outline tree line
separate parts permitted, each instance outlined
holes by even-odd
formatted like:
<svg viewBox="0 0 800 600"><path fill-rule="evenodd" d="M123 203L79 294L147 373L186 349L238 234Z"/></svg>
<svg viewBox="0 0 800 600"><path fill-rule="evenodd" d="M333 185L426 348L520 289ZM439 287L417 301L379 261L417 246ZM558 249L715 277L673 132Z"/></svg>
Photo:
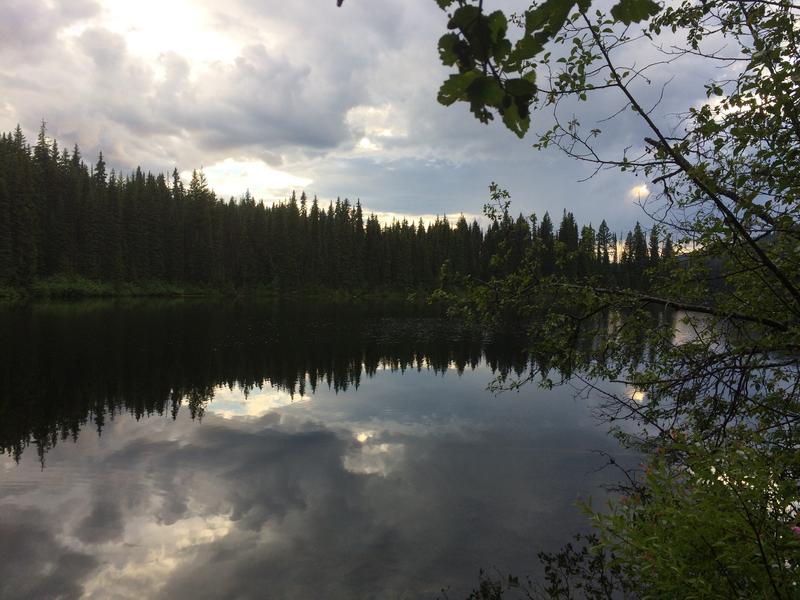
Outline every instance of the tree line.
<svg viewBox="0 0 800 600"><path fill-rule="evenodd" d="M325 206L303 194L269 206L255 200L249 192L239 199L221 199L210 189L202 171L194 171L187 187L175 169L170 176L145 172L140 167L126 177L108 169L101 152L93 166L85 162L77 145L70 152L48 139L43 125L33 146L20 129L0 135L0 283L24 287L39 279L62 275L107 282L159 281L208 287L244 289L261 285L283 290L312 286L328 288L430 288L436 285L444 263L458 273L485 280L512 272L533 255L541 276L560 275L569 278L598 277L606 283L635 287L645 285L647 271L675 253L668 235L662 240L656 226L647 233L639 224L623 238L612 232L604 219L596 231L591 225L579 226L572 213L565 211L557 226L548 214L498 218L485 230L461 216L454 225L444 216L428 224L403 220L383 225L375 214L365 215L361 204L339 199Z"/></svg>

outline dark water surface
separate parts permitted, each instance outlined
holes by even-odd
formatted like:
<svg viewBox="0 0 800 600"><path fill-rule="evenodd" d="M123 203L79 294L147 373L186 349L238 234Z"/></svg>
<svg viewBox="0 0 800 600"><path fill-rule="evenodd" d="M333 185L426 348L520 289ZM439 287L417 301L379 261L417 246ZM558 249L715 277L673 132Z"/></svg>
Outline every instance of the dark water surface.
<svg viewBox="0 0 800 600"><path fill-rule="evenodd" d="M591 495L598 504L615 473L596 471L604 462L593 450L620 451L591 416L590 400L576 399L570 387L546 391L529 386L521 392L494 396L485 387L499 370L522 370L526 356L501 339L485 344L479 335L437 319L383 306L311 306L238 303L149 302L53 304L0 308L0 598L434 598L446 587L451 598L463 597L476 583L480 567L522 574L536 572L536 552L558 548L586 524L575 502Z"/></svg>

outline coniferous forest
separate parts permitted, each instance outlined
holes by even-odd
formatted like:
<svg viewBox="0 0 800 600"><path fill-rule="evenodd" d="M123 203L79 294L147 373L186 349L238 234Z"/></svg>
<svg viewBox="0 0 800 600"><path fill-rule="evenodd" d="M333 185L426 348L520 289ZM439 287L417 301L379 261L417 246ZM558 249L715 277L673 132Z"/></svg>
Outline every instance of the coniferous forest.
<svg viewBox="0 0 800 600"><path fill-rule="evenodd" d="M238 199L220 199L209 187L202 172L195 171L187 187L174 169L170 176L137 170L125 175L108 168L101 154L94 164L87 164L76 145L70 152L47 138L43 125L35 143L31 144L20 129L0 135L0 284L24 288L39 280L61 276L108 282L165 282L217 289L246 289L263 286L282 291L313 287L348 289L429 289L437 284L442 265L448 262L450 270L484 280L513 272L532 252L543 276L557 274L574 280L592 276L610 284L634 287L646 286L646 271L674 253L669 236L662 240L656 227L647 232L638 224L623 238L612 231L604 219L596 230L591 224L579 226L572 213L564 211L557 226L549 215L497 219L486 230L462 217L453 226L444 215L431 223L398 221L383 225L375 214L365 215L359 201L339 200L325 204L302 194L268 207L248 193Z"/></svg>

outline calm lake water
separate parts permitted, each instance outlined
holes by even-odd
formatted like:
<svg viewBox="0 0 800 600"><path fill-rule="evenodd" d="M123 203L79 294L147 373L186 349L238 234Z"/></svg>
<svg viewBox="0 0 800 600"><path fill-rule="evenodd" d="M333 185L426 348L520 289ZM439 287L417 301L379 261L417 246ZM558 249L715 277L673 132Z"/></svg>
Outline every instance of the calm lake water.
<svg viewBox="0 0 800 600"><path fill-rule="evenodd" d="M450 598L462 598L476 585L481 567L523 575L537 572L536 552L556 549L587 525L575 502L591 496L596 505L604 499L603 485L617 478L594 451L622 452L591 415L591 399L576 398L570 386L545 391L529 385L520 392L495 395L485 389L498 371L524 369L526 356L502 339L485 344L476 333L407 309L383 306L315 306L220 302L147 301L46 304L0 310L0 598L347 598L436 598L445 587Z"/></svg>

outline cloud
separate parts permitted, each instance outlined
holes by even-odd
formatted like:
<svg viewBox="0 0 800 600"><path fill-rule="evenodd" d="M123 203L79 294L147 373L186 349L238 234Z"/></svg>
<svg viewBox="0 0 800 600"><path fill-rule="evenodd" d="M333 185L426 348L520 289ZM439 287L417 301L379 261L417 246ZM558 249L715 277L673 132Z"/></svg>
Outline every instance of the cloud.
<svg viewBox="0 0 800 600"><path fill-rule="evenodd" d="M435 95L448 70L438 64L435 45L445 28L445 16L433 2L382 1L380 11L366 1L352 1L340 9L325 3L231 0L223 10L212 0L147 0L133 5L105 0L62 3L11 0L0 5L0 80L5 95L0 104L0 127L10 131L18 122L32 135L43 118L64 148L78 142L90 160L102 149L109 165L125 172L138 165L159 172L225 165L233 161L251 166L256 183L244 186L221 177L218 187L225 197L235 188L261 190L267 201L300 187L325 199L340 197L359 198L377 210L401 213L479 213L492 180L510 189L515 207L525 213L571 209L580 220L598 222L603 218L621 228L642 217L626 198L633 180L616 172L602 172L584 184L576 182L593 172L558 153L532 151L530 140L519 141L497 122L487 127L475 121L465 106L441 107ZM648 106L656 104L661 83L675 77L654 114L668 130L676 123L674 115L692 104L708 74L699 60L668 64L651 73L655 85L638 89ZM612 157L641 148L644 130L637 116L627 111L602 125L601 150ZM622 105L619 96L599 91L588 104L561 104L561 118L579 114L585 127L612 114ZM641 62L655 53L645 42L629 50ZM542 131L551 123L547 112L536 113L533 130ZM260 171L259 163L280 172L280 185ZM512 11L527 6L524 0L510 0L501 6Z"/></svg>
<svg viewBox="0 0 800 600"><path fill-rule="evenodd" d="M3 542L0 546L0 598L80 598L82 589L81 582L91 573L98 563L95 558L67 547L55 534L57 527L52 515L45 514L36 509L4 504L0 516L0 538Z"/></svg>
<svg viewBox="0 0 800 600"><path fill-rule="evenodd" d="M264 162L255 160L236 160L232 158L228 158L221 162L205 167L203 171L207 178L210 187L215 190L217 194L224 198L234 197L238 198L244 195L245 191L249 191L253 197L271 202L283 200L290 196L292 191L305 188L312 183L311 179L306 178L273 168ZM191 173L187 171L180 174L185 181L191 180Z"/></svg>
<svg viewBox="0 0 800 600"><path fill-rule="evenodd" d="M83 519L75 530L75 535L82 541L86 543L98 543L118 539L123 532L122 513L117 502L110 501L108 497L97 497L90 513Z"/></svg>
<svg viewBox="0 0 800 600"><path fill-rule="evenodd" d="M47 50L57 43L57 33L76 22L96 16L100 6L92 0L76 0L66 3L31 2L24 0L6 0L0 6L0 48L3 52L1 63L4 67L13 65L28 66L43 59Z"/></svg>
<svg viewBox="0 0 800 600"><path fill-rule="evenodd" d="M240 386L230 387L220 386L214 389L214 400L208 407L208 412L221 416L227 419L238 417L261 417L274 410L291 405L297 402L306 402L312 398L308 396L293 395L288 392L274 389L268 386L264 388L256 388L250 391L245 395Z"/></svg>
<svg viewBox="0 0 800 600"><path fill-rule="evenodd" d="M373 211L370 207L365 207L366 212L375 214L381 223L387 225L405 220L414 225L415 225L421 220L426 226L432 224L438 219L446 218L451 226L455 228L462 215L470 226L475 219L481 225L486 226L489 222L487 218L480 214L468 213L433 215L435 214L403 213L380 211Z"/></svg>
<svg viewBox="0 0 800 600"><path fill-rule="evenodd" d="M124 35L130 52L146 60L153 60L166 53L175 53L188 58L194 63L223 62L231 63L240 53L241 41L217 28L215 20L207 11L198 10L197 3L186 0L139 0L135 4L120 2L104 2L104 15L101 20L102 26ZM158 18L152 19L156 13Z"/></svg>
<svg viewBox="0 0 800 600"><path fill-rule="evenodd" d="M363 135L362 139L408 137L408 127L405 121L406 117L398 112L389 102L381 106L373 106L359 105L348 110L345 119L355 138Z"/></svg>

